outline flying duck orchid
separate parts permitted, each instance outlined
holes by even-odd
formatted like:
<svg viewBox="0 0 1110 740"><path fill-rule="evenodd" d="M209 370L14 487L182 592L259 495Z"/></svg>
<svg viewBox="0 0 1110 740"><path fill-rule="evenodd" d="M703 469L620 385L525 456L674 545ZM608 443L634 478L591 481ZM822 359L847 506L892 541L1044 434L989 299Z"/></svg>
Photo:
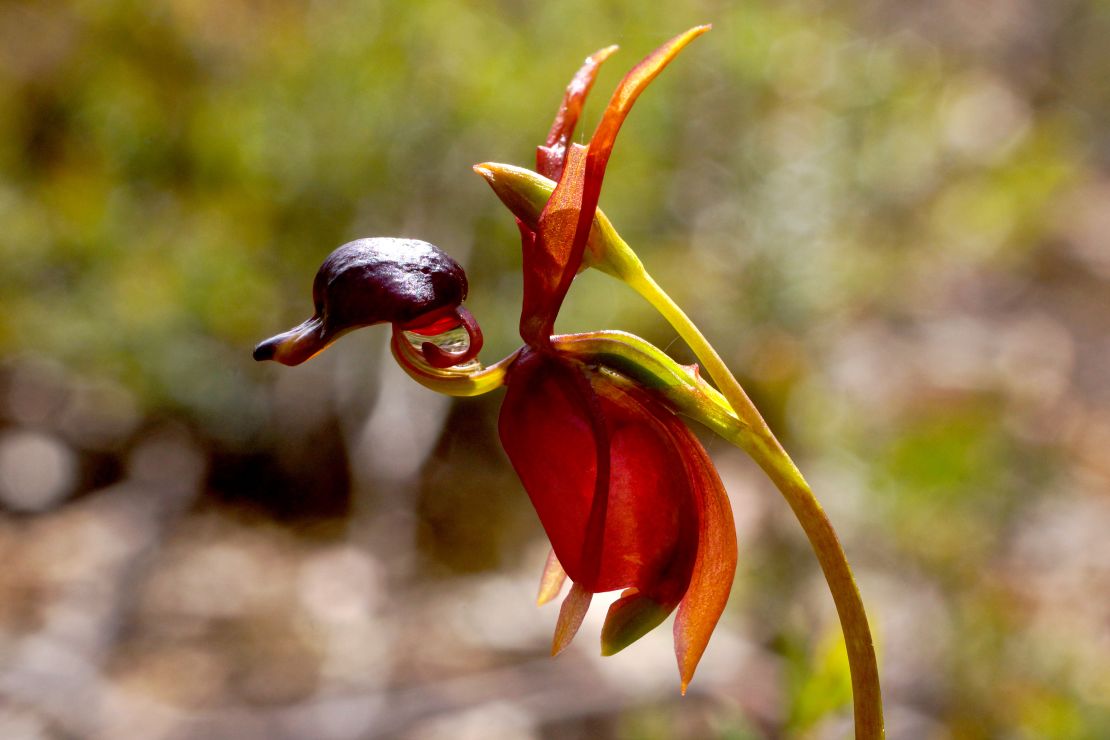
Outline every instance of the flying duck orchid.
<svg viewBox="0 0 1110 740"><path fill-rule="evenodd" d="M702 25L673 38L640 62L621 80L587 146L571 143L580 113L600 66L617 48L607 47L588 57L567 88L547 140L537 150L536 171L491 162L474 167L514 215L522 238L524 288L520 323L521 349L487 368L475 360L483 341L476 321L462 305L467 293L466 275L456 262L431 244L407 239L362 239L343 246L326 259L313 284L315 312L306 323L257 345L255 357L292 365L305 361L352 328L387 322L393 326L391 349L409 376L434 391L467 397L507 386L499 420L501 442L553 546L541 579L538 603L554 600L568 579L572 584L561 608L553 641L553 654L569 645L596 593L622 590L607 615L601 634L602 654L614 654L660 624L675 610L674 643L683 694L728 600L737 560L735 530L727 496L711 460L683 419L698 421L751 455L780 489L803 526L822 565L841 618L852 673L858 737L881 737L882 719L874 651L862 603L834 531L806 483L731 373L692 322L655 282L598 207L601 186L617 133L640 93L684 47L710 27ZM622 280L652 303L687 341L720 390L702 380L697 366L682 366L643 339L615 330L556 336L553 325L575 275L591 266Z"/></svg>

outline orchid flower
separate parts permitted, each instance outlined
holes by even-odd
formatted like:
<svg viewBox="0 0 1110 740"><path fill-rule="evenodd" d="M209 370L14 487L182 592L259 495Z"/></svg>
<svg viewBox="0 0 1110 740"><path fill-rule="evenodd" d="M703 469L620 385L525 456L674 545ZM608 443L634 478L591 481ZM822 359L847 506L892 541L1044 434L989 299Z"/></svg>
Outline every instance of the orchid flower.
<svg viewBox="0 0 1110 740"><path fill-rule="evenodd" d="M300 364L353 328L389 321L393 328L391 348L402 369L427 388L450 395L471 396L508 386L498 422L501 441L553 546L540 582L539 604L555 599L568 579L572 584L559 613L551 652L558 653L572 641L595 593L622 590L610 607L601 634L602 653L609 656L634 642L677 610L673 631L681 688L684 694L728 599L738 558L729 498L709 457L682 417L698 421L751 455L784 494L814 546L840 613L853 679L857 737L882 737L882 717L874 649L860 597L834 531L806 483L720 357L684 313L657 284L598 207L603 177L618 132L639 94L685 46L710 28L702 25L673 38L643 60L621 80L587 146L571 143L580 113L600 66L617 48L608 46L588 58L569 84L546 142L537 149L536 171L489 162L475 167L515 215L522 240L524 289L520 321L521 349L485 368L476 359L483 341L477 322L463 306L468 284L461 266L433 245L409 239L363 239L341 246L322 265L313 285L315 312L304 324L257 345L254 358ZM593 266L623 281L650 301L688 342L721 390L702 380L697 366L682 366L643 339L615 330L556 336L553 325L576 273Z"/></svg>

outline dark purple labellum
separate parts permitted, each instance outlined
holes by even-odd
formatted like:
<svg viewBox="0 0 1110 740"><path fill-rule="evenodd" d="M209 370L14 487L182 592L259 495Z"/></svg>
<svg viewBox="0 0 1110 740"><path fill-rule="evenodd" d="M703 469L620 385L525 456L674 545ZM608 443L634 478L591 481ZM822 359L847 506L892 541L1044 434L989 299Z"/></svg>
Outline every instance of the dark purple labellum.
<svg viewBox="0 0 1110 740"><path fill-rule="evenodd" d="M451 317L467 295L468 285L465 273L458 263L434 245L420 240L395 238L368 238L350 242L338 248L324 261L315 278L313 286L314 315L298 327L260 343L254 350L255 360L273 359L288 365L298 364L312 357L345 332L355 328L387 322L404 329L416 330L451 323Z"/></svg>

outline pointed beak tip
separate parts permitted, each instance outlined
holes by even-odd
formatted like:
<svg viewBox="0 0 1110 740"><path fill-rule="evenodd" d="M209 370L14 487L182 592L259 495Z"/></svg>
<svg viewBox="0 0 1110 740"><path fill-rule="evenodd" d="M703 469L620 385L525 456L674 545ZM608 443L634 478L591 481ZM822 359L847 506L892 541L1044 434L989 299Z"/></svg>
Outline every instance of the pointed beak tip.
<svg viewBox="0 0 1110 740"><path fill-rule="evenodd" d="M257 361L264 361L274 359L276 348L274 344L270 340L266 340L257 344L252 353L253 359Z"/></svg>

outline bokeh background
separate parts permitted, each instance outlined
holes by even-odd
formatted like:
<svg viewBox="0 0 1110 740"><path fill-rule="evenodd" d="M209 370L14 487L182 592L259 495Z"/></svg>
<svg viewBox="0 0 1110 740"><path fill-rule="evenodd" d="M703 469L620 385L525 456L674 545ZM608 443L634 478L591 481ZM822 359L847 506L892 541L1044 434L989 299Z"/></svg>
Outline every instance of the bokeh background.
<svg viewBox="0 0 1110 740"><path fill-rule="evenodd" d="M617 143L601 203L628 241L721 350L815 486L841 534L875 623L891 738L1110 738L1110 4L1102 0L627 2L120 0L0 2L0 738L494 738L847 737L848 682L831 601L807 544L778 495L739 452L708 438L736 509L742 556L731 601L687 697L681 699L667 627L611 659L595 655L603 605L596 604L574 647L555 661L545 657L557 608L532 606L547 543L495 436L499 396L450 401L415 386L392 364L384 328L359 332L294 370L251 361L253 343L305 317L314 270L334 247L357 236L403 235L435 242L466 264L490 362L515 348L520 254L513 221L469 166L487 160L529 164L569 76L587 53L613 42L624 48L604 69L583 123L588 133L621 73L658 44L692 24L715 23L640 99ZM672 330L632 294L602 275L584 274L572 289L560 329L625 328L692 360Z"/></svg>

